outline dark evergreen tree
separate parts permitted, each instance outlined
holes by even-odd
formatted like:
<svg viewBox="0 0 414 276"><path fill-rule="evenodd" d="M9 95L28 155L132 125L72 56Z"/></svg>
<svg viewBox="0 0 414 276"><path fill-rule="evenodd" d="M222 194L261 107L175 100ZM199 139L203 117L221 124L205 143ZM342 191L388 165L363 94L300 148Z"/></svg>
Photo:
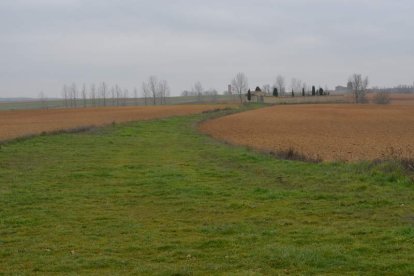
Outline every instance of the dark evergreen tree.
<svg viewBox="0 0 414 276"><path fill-rule="evenodd" d="M261 92L261 91L260 87L257 86L255 90L257 92Z"/></svg>
<svg viewBox="0 0 414 276"><path fill-rule="evenodd" d="M247 93L247 98L250 103L251 100L251 93L250 88Z"/></svg>
<svg viewBox="0 0 414 276"><path fill-rule="evenodd" d="M302 88L302 95L304 98L305 94L305 88Z"/></svg>
<svg viewBox="0 0 414 276"><path fill-rule="evenodd" d="M274 97L278 97L278 90L279 89L275 88L273 90L273 95Z"/></svg>
<svg viewBox="0 0 414 276"><path fill-rule="evenodd" d="M294 95L294 91L293 88L291 93L292 97L296 96Z"/></svg>
<svg viewBox="0 0 414 276"><path fill-rule="evenodd" d="M319 90L319 94L320 96L324 95L324 91L321 87Z"/></svg>
<svg viewBox="0 0 414 276"><path fill-rule="evenodd" d="M316 94L316 90L315 86L312 86L312 96L315 96Z"/></svg>

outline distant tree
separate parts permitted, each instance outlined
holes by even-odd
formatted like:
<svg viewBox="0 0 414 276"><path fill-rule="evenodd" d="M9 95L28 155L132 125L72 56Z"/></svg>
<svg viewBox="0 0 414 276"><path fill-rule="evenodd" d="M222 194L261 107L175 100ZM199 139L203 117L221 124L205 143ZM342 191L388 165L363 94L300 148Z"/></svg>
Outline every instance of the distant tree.
<svg viewBox="0 0 414 276"><path fill-rule="evenodd" d="M277 87L279 92L281 96L283 96L285 87L285 80L283 76L279 75L278 75L276 79L275 84L274 86Z"/></svg>
<svg viewBox="0 0 414 276"><path fill-rule="evenodd" d="M157 77L153 76L150 76L147 83L147 88L149 92L152 97L153 105L155 105L157 104L158 86L158 81Z"/></svg>
<svg viewBox="0 0 414 276"><path fill-rule="evenodd" d="M247 98L250 103L251 100L251 93L250 88L247 93Z"/></svg>
<svg viewBox="0 0 414 276"><path fill-rule="evenodd" d="M113 85L110 90L111 100L111 104L109 105L115 106L116 104L116 89Z"/></svg>
<svg viewBox="0 0 414 276"><path fill-rule="evenodd" d="M262 92L262 91L258 85L255 89L256 92Z"/></svg>
<svg viewBox="0 0 414 276"><path fill-rule="evenodd" d="M96 89L95 84L92 84L90 87L90 96L89 96L91 100L92 105L95 106L97 105L96 100Z"/></svg>
<svg viewBox="0 0 414 276"><path fill-rule="evenodd" d="M304 98L305 94L305 88L303 86L302 91L302 95Z"/></svg>
<svg viewBox="0 0 414 276"><path fill-rule="evenodd" d="M389 93L384 91L380 91L376 93L373 98L373 103L378 104L380 104L385 105L390 103L391 101Z"/></svg>
<svg viewBox="0 0 414 276"><path fill-rule="evenodd" d="M197 100L200 102L201 102L203 93L204 91L204 89L200 81L197 81L194 85L192 89L193 94L197 96Z"/></svg>
<svg viewBox="0 0 414 276"><path fill-rule="evenodd" d="M302 81L298 79L294 78L292 78L291 83L291 87L294 93L295 92L300 92L300 91L302 87Z"/></svg>
<svg viewBox="0 0 414 276"><path fill-rule="evenodd" d="M303 81L302 86L302 94L304 94L304 97L305 95L306 97L307 86L308 85L304 82ZM306 92L304 93L303 92L303 91Z"/></svg>
<svg viewBox="0 0 414 276"><path fill-rule="evenodd" d="M142 85L142 96L144 99L144 104L147 105L148 105L149 100L150 96L150 91L149 91L147 83L144 82Z"/></svg>
<svg viewBox="0 0 414 276"><path fill-rule="evenodd" d="M215 89L212 88L204 92L204 95L208 97L210 97L210 98L212 102L216 102L217 100L218 95L218 91Z"/></svg>
<svg viewBox="0 0 414 276"><path fill-rule="evenodd" d="M151 97L153 105L157 105L157 99L160 104L161 104L165 103L165 99L169 94L170 89L169 88L167 81L164 80L158 81L157 77L153 76L150 76L147 82L143 82L142 87L143 94L145 101L146 105L147 103L147 98Z"/></svg>
<svg viewBox="0 0 414 276"><path fill-rule="evenodd" d="M72 107L76 107L77 106L77 102L78 92L77 87L75 83L72 83L70 90L71 98L70 96L71 100L71 105Z"/></svg>
<svg viewBox="0 0 414 276"><path fill-rule="evenodd" d="M292 97L294 97L295 96L293 88L291 93Z"/></svg>
<svg viewBox="0 0 414 276"><path fill-rule="evenodd" d="M274 97L278 97L278 88L274 87L273 90L273 95Z"/></svg>
<svg viewBox="0 0 414 276"><path fill-rule="evenodd" d="M351 84L355 103L365 103L367 102L366 95L366 90L368 86L369 80L368 82L368 77L363 78L361 74L353 74L349 79L349 83Z"/></svg>
<svg viewBox="0 0 414 276"><path fill-rule="evenodd" d="M232 85L234 88L239 97L241 103L243 103L243 98L248 88L248 80L245 74L240 72L241 73L238 73L232 81Z"/></svg>
<svg viewBox="0 0 414 276"><path fill-rule="evenodd" d="M181 95L182 97L186 97L190 96L190 92L186 90L182 91Z"/></svg>
<svg viewBox="0 0 414 276"><path fill-rule="evenodd" d="M106 102L107 95L108 91L108 87L106 83L104 82L102 82L99 88L100 97L102 98L103 102L103 106L106 106L107 103Z"/></svg>
<svg viewBox="0 0 414 276"><path fill-rule="evenodd" d="M124 89L123 96L123 104L125 107L128 103L127 102L129 97L129 93L128 89Z"/></svg>
<svg viewBox="0 0 414 276"><path fill-rule="evenodd" d="M82 100L84 109L85 107L86 109L87 103L87 91L86 86L87 85L83 84L81 92Z"/></svg>
<svg viewBox="0 0 414 276"><path fill-rule="evenodd" d="M167 97L169 97L170 93L170 89L167 81L165 80L161 80L160 82L159 80L158 89L160 91L158 91L161 104L166 104L167 102Z"/></svg>
<svg viewBox="0 0 414 276"><path fill-rule="evenodd" d="M316 94L316 90L315 86L312 86L312 96L315 96Z"/></svg>
<svg viewBox="0 0 414 276"><path fill-rule="evenodd" d="M271 93L271 86L269 84L265 84L265 86L264 84L261 90L267 94L268 95L272 94Z"/></svg>
<svg viewBox="0 0 414 276"><path fill-rule="evenodd" d="M135 86L133 91L134 95L134 105L138 106L139 105L138 96L138 90Z"/></svg>
<svg viewBox="0 0 414 276"><path fill-rule="evenodd" d="M44 109L48 109L48 102L47 97L43 91L42 90L39 94L39 99L41 104L41 108Z"/></svg>
<svg viewBox="0 0 414 276"><path fill-rule="evenodd" d="M122 105L121 104L122 93L122 89L116 84L115 87L115 104L118 106Z"/></svg>
<svg viewBox="0 0 414 276"><path fill-rule="evenodd" d="M319 94L320 96L324 95L324 90L321 88L319 88Z"/></svg>
<svg viewBox="0 0 414 276"><path fill-rule="evenodd" d="M65 108L68 108L69 106L69 99L70 91L69 87L65 84L63 87L62 91L62 95L64 99L64 104Z"/></svg>

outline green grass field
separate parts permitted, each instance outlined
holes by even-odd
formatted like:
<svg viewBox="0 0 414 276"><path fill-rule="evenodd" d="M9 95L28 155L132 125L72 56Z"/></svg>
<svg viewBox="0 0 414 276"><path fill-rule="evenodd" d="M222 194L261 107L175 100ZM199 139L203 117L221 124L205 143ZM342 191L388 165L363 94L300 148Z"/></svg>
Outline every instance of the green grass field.
<svg viewBox="0 0 414 276"><path fill-rule="evenodd" d="M48 273L112 275L118 274L197 275L211 274L238 275L317 274L414 275L414 184L411 178L396 165L384 163L378 164L316 164L280 160L243 148L224 144L198 133L195 126L202 120L221 113L210 113L198 115L116 125L75 134L63 134L37 137L4 145L0 148L0 274L41 274Z"/></svg>

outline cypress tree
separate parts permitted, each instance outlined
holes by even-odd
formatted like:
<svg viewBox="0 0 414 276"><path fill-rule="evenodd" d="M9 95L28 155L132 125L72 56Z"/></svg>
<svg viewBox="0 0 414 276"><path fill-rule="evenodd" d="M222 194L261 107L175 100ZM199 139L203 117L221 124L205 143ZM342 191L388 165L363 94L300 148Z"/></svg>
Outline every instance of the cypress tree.
<svg viewBox="0 0 414 276"><path fill-rule="evenodd" d="M302 88L302 95L304 98L305 94L305 88Z"/></svg>
<svg viewBox="0 0 414 276"><path fill-rule="evenodd" d="M324 93L324 91L321 87L319 90L319 94L321 97Z"/></svg>
<svg viewBox="0 0 414 276"><path fill-rule="evenodd" d="M316 91L315 86L312 86L312 96L315 96L316 95Z"/></svg>
<svg viewBox="0 0 414 276"><path fill-rule="evenodd" d="M250 103L251 100L251 93L250 88L247 93L247 98Z"/></svg>
<svg viewBox="0 0 414 276"><path fill-rule="evenodd" d="M273 95L274 97L278 97L278 90L279 89L275 88L273 90Z"/></svg>
<svg viewBox="0 0 414 276"><path fill-rule="evenodd" d="M294 94L294 90L292 88L292 92L290 93L292 93L292 97L296 96Z"/></svg>

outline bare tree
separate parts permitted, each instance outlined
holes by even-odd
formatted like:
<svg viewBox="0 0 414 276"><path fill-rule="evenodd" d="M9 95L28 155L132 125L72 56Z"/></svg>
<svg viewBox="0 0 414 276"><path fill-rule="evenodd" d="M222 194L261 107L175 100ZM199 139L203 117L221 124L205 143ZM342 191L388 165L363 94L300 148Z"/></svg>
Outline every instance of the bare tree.
<svg viewBox="0 0 414 276"><path fill-rule="evenodd" d="M209 96L212 102L216 102L218 97L218 91L215 89L212 88L210 89L209 90L204 92L204 95Z"/></svg>
<svg viewBox="0 0 414 276"><path fill-rule="evenodd" d="M155 105L157 104L158 88L158 81L157 77L153 76L152 76L148 78L148 82L145 82L143 83L144 91L147 91L152 98L152 104Z"/></svg>
<svg viewBox="0 0 414 276"><path fill-rule="evenodd" d="M137 105L138 105L138 90L135 86L133 91L134 95L134 104Z"/></svg>
<svg viewBox="0 0 414 276"><path fill-rule="evenodd" d="M278 88L280 95L283 95L285 92L285 80L283 76L282 75L278 75L276 79L274 87Z"/></svg>
<svg viewBox="0 0 414 276"><path fill-rule="evenodd" d="M68 108L69 106L69 100L70 90L69 88L66 84L63 86L62 95L64 99L64 104L65 108Z"/></svg>
<svg viewBox="0 0 414 276"><path fill-rule="evenodd" d="M170 91L170 89L167 81L165 80L161 80L158 85L158 87L159 91L158 91L161 104L166 104L166 98L169 97Z"/></svg>
<svg viewBox="0 0 414 276"><path fill-rule="evenodd" d="M144 99L144 104L147 105L148 105L148 101L150 96L150 92L148 86L148 84L144 82L142 85L142 96Z"/></svg>
<svg viewBox="0 0 414 276"><path fill-rule="evenodd" d="M95 106L96 106L96 89L95 84L92 84L90 87L90 98L92 102L92 105Z"/></svg>
<svg viewBox="0 0 414 276"><path fill-rule="evenodd" d="M116 89L113 85L110 90L111 96L111 105L114 106L116 105Z"/></svg>
<svg viewBox="0 0 414 276"><path fill-rule="evenodd" d="M123 94L123 105L126 106L127 104L127 100L129 97L129 93L128 89L124 89Z"/></svg>
<svg viewBox="0 0 414 276"><path fill-rule="evenodd" d="M262 91L266 93L268 95L272 94L271 93L271 86L268 84L266 84L262 86Z"/></svg>
<svg viewBox="0 0 414 276"><path fill-rule="evenodd" d="M181 96L183 97L187 97L191 95L189 94L192 93L186 90L185 90L181 92Z"/></svg>
<svg viewBox="0 0 414 276"><path fill-rule="evenodd" d="M48 109L48 102L47 97L43 91L42 90L39 94L39 99L41 104L41 108L44 109Z"/></svg>
<svg viewBox="0 0 414 276"><path fill-rule="evenodd" d="M87 85L83 84L81 92L82 99L83 103L83 107L86 108L87 106L87 93L86 86Z"/></svg>
<svg viewBox="0 0 414 276"><path fill-rule="evenodd" d="M232 85L239 97L241 103L243 103L244 95L247 92L248 88L248 80L245 74L241 72L239 72L232 81Z"/></svg>
<svg viewBox="0 0 414 276"><path fill-rule="evenodd" d="M197 100L200 102L201 101L204 90L202 85L200 81L197 81L194 85L192 89L193 94L197 96Z"/></svg>
<svg viewBox="0 0 414 276"><path fill-rule="evenodd" d="M72 107L76 107L77 106L77 102L78 92L77 87L75 83L74 82L71 86L70 90L71 98L71 103L72 101L71 105Z"/></svg>
<svg viewBox="0 0 414 276"><path fill-rule="evenodd" d="M106 100L108 91L108 87L106 83L104 82L102 82L99 88L100 95L102 98L103 102L103 106L106 106Z"/></svg>
<svg viewBox="0 0 414 276"><path fill-rule="evenodd" d="M368 77L363 78L361 74L353 74L349 79L350 84L351 82L353 94L355 102L356 103L365 103L367 102L366 95L366 90L368 86L369 80L368 82Z"/></svg>
<svg viewBox="0 0 414 276"><path fill-rule="evenodd" d="M115 88L115 97L116 105L119 106L120 106L121 102L122 94L122 90L116 83Z"/></svg>

